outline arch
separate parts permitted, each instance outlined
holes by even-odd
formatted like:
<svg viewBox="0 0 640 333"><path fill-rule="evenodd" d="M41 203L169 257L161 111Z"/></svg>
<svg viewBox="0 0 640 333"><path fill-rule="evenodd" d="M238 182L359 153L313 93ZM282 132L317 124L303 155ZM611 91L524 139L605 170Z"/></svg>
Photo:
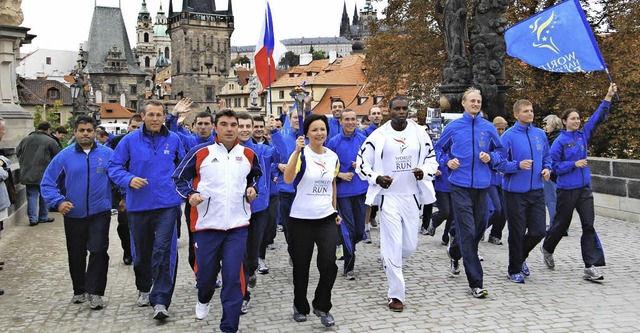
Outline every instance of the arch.
<svg viewBox="0 0 640 333"><path fill-rule="evenodd" d="M144 61L145 63L145 67L148 68L150 67L150 57L148 56L146 56Z"/></svg>
<svg viewBox="0 0 640 333"><path fill-rule="evenodd" d="M170 58L170 49L167 45L167 47L165 47L164 54L165 57L168 61Z"/></svg>
<svg viewBox="0 0 640 333"><path fill-rule="evenodd" d="M146 43L150 42L149 41L149 33L145 32L143 36L143 41Z"/></svg>

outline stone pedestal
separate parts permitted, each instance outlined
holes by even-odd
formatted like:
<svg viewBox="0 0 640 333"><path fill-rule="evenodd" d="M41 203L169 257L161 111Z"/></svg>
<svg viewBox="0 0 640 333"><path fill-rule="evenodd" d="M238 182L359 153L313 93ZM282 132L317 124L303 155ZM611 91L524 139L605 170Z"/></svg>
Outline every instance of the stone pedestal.
<svg viewBox="0 0 640 333"><path fill-rule="evenodd" d="M263 112L262 108L255 106L251 106L246 108L247 110L252 116L257 115L262 115L263 117L267 117L266 116L265 112Z"/></svg>
<svg viewBox="0 0 640 333"><path fill-rule="evenodd" d="M0 144L3 154L12 160L11 168L14 176L14 180L19 181L20 166L14 153L15 149L21 140L34 130L32 114L20 106L18 96L16 84L16 57L22 44L28 44L35 36L28 34L29 28L14 26L0 25L0 117L5 118L6 128L6 133ZM9 208L9 218L5 221L8 225L17 224L23 225L29 222L26 216L26 191L24 186L20 184L15 184L19 194L18 202Z"/></svg>

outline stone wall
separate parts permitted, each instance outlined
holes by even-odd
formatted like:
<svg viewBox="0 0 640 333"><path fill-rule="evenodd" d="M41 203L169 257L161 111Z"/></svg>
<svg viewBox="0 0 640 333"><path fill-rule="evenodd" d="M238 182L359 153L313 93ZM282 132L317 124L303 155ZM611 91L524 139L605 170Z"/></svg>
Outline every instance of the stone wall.
<svg viewBox="0 0 640 333"><path fill-rule="evenodd" d="M589 157L588 162L591 172L596 214L629 221L640 222L640 161L634 160L614 159Z"/></svg>

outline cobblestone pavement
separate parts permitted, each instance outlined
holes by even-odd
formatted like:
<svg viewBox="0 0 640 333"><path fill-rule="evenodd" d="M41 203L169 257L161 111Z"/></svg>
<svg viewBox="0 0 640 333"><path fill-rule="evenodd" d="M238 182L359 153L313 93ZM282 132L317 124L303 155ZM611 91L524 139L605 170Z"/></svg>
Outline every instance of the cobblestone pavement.
<svg viewBox="0 0 640 333"><path fill-rule="evenodd" d="M448 259L439 237L419 236L419 248L405 263L404 273L407 284L407 299L404 312L392 313L386 307L386 282L379 257L379 228L373 228L373 244L358 244L355 281L345 281L340 272L334 288L332 313L338 323L332 328L324 328L313 314L306 323L296 323L291 319L292 297L291 272L281 232L276 239L277 249L266 254L272 272L258 277L258 284L253 293L250 313L241 317L241 332L466 332L484 331L575 332L581 331L622 332L637 331L640 326L640 298L635 294L639 289L640 266L639 253L640 225L597 216L596 226L605 249L609 265L601 270L606 279L601 284L582 280L582 264L579 246L580 225L576 217L569 231L570 235L561 242L555 254L556 270L549 270L544 266L540 252L536 250L528 261L532 274L524 284L513 284L506 279L507 245L497 246L483 241L479 249L484 257L485 287L490 291L487 299L474 299L469 295L464 273L456 279L448 276ZM135 306L136 291L132 267L122 264L122 251L116 231L117 222L114 215L111 224L108 283L105 297L106 307L98 311L89 310L88 302L80 305L70 303L72 291L68 269L62 218L55 213L56 222L37 226L8 226L0 245L0 257L6 262L4 270L0 272L0 286L7 293L0 297L0 327L3 332L179 332L218 331L221 309L217 291L212 301L212 310L207 320L198 321L193 317L196 294L194 279L187 262L186 236L179 241L180 261L176 287L170 311L171 317L163 324L151 319L152 309ZM317 271L312 269L309 294L311 300L317 279Z"/></svg>

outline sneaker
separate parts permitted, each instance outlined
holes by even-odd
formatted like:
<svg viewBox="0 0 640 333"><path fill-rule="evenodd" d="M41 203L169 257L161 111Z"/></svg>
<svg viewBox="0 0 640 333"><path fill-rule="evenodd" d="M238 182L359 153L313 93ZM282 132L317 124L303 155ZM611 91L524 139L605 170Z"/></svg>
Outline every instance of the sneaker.
<svg viewBox="0 0 640 333"><path fill-rule="evenodd" d="M543 255L544 262L546 266L550 269L554 269L555 265L554 259L552 253L550 253L544 249L543 245L541 245L540 249Z"/></svg>
<svg viewBox="0 0 640 333"><path fill-rule="evenodd" d="M85 293L78 295L74 295L72 298L72 303L77 304L84 303L86 300L86 294Z"/></svg>
<svg viewBox="0 0 640 333"><path fill-rule="evenodd" d="M421 227L420 232L420 234L424 235L428 235L427 229L423 227Z"/></svg>
<svg viewBox="0 0 640 333"><path fill-rule="evenodd" d="M342 245L337 245L336 248L336 256L337 260L343 260L344 258L343 248Z"/></svg>
<svg viewBox="0 0 640 333"><path fill-rule="evenodd" d="M313 313L317 316L321 318L321 323L326 327L330 327L335 325L335 321L333 316L328 312L323 312L319 310L315 309L313 309Z"/></svg>
<svg viewBox="0 0 640 333"><path fill-rule="evenodd" d="M426 230L426 234L430 236L434 236L436 230L433 224L431 223L430 222Z"/></svg>
<svg viewBox="0 0 640 333"><path fill-rule="evenodd" d="M214 285L215 289L218 289L222 287L222 283L223 283L221 279L217 278L216 277L215 287Z"/></svg>
<svg viewBox="0 0 640 333"><path fill-rule="evenodd" d="M259 274L268 274L269 272L269 268L267 265L266 259L259 258L258 261L258 268L257 270Z"/></svg>
<svg viewBox="0 0 640 333"><path fill-rule="evenodd" d="M161 304L156 304L154 307L154 312L153 319L159 320L163 320L169 317L169 315L168 310L167 310L165 305Z"/></svg>
<svg viewBox="0 0 640 333"><path fill-rule="evenodd" d="M350 271L345 274L345 279L348 280L355 280L356 278L355 273L352 271Z"/></svg>
<svg viewBox="0 0 640 333"><path fill-rule="evenodd" d="M248 283L249 284L247 284L249 288L255 288L257 283L257 277L255 273L250 276L249 275Z"/></svg>
<svg viewBox="0 0 640 333"><path fill-rule="evenodd" d="M104 303L102 297L99 295L94 295L90 294L89 296L90 304L90 308L96 310L102 309L104 307Z"/></svg>
<svg viewBox="0 0 640 333"><path fill-rule="evenodd" d="M277 225L277 231L279 232L283 232L283 226L281 225Z"/></svg>
<svg viewBox="0 0 640 333"><path fill-rule="evenodd" d="M366 238L364 239L364 243L368 244L372 244L371 234L369 230L366 230L365 232L365 236Z"/></svg>
<svg viewBox="0 0 640 333"><path fill-rule="evenodd" d="M243 300L241 310L241 315L247 314L249 312L250 306L250 300Z"/></svg>
<svg viewBox="0 0 640 333"><path fill-rule="evenodd" d="M270 244L267 246L268 250L272 250L272 251L277 249L276 245L273 243L271 244Z"/></svg>
<svg viewBox="0 0 640 333"><path fill-rule="evenodd" d="M584 272L583 279L591 281L594 281L603 280L604 278L599 272L595 266L591 266L589 267L584 269Z"/></svg>
<svg viewBox="0 0 640 333"><path fill-rule="evenodd" d="M124 255L123 258L123 263L126 265L131 265L132 263L132 256L130 255Z"/></svg>
<svg viewBox="0 0 640 333"><path fill-rule="evenodd" d="M461 271L459 263L459 260L451 259L450 260L450 273L452 276L456 276L460 274Z"/></svg>
<svg viewBox="0 0 640 333"><path fill-rule="evenodd" d="M196 319L201 320L203 320L208 314L210 310L210 308L209 303L203 304L198 301L195 307L195 315Z"/></svg>
<svg viewBox="0 0 640 333"><path fill-rule="evenodd" d="M403 310L404 305L403 304L399 299L395 298L390 298L388 301L388 306L391 311L396 312L402 312Z"/></svg>
<svg viewBox="0 0 640 333"><path fill-rule="evenodd" d="M493 236L489 236L488 242L497 245L503 245L501 239Z"/></svg>
<svg viewBox="0 0 640 333"><path fill-rule="evenodd" d="M525 283L525 279L523 275L520 273L516 273L514 274L507 274L507 276L511 282L516 283Z"/></svg>
<svg viewBox="0 0 640 333"><path fill-rule="evenodd" d="M378 226L378 222L377 222L376 218L370 218L370 223L371 227L376 227Z"/></svg>
<svg viewBox="0 0 640 333"><path fill-rule="evenodd" d="M294 305L293 310L293 319L297 322L304 322L307 320L307 316L306 315L299 312L298 311Z"/></svg>
<svg viewBox="0 0 640 333"><path fill-rule="evenodd" d="M38 221L38 223L51 223L55 221L55 218L49 217L47 219Z"/></svg>
<svg viewBox="0 0 640 333"><path fill-rule="evenodd" d="M138 297L136 303L137 306L140 307L150 306L149 298L149 294L150 293L146 292L139 291Z"/></svg>
<svg viewBox="0 0 640 333"><path fill-rule="evenodd" d="M526 263L527 262L523 262L521 270L522 275L526 277L530 276L530 271Z"/></svg>
<svg viewBox="0 0 640 333"><path fill-rule="evenodd" d="M477 254L479 261L484 261L484 257L481 255L479 251L478 250Z"/></svg>
<svg viewBox="0 0 640 333"><path fill-rule="evenodd" d="M488 295L488 291L486 289L482 288L470 288L470 291L474 298L483 298Z"/></svg>
<svg viewBox="0 0 640 333"><path fill-rule="evenodd" d="M441 245L446 246L449 244L449 241L444 239L441 240Z"/></svg>

